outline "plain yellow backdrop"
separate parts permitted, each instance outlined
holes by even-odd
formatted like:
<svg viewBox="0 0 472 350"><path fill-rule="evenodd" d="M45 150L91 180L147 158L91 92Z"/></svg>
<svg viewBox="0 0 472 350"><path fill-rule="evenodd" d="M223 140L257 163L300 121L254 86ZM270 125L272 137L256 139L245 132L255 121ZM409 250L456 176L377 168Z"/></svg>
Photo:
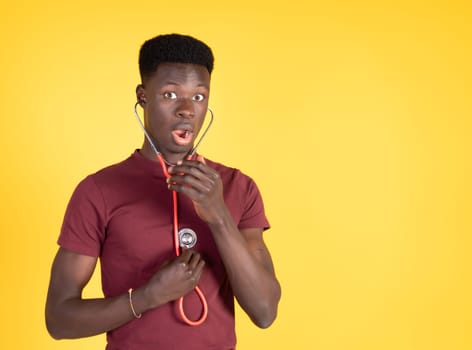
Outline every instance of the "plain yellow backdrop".
<svg viewBox="0 0 472 350"><path fill-rule="evenodd" d="M1 328L0 349L104 349L104 336L78 340L53 341L46 332L43 313L49 273L65 208L75 185L88 174L124 158L141 145L142 137L132 113L135 86L139 81L137 57L141 42L158 34L172 32L187 33L206 41L213 49L216 57L211 100L217 119L200 151L207 157L241 169L255 179L262 192L272 228L265 234L283 290L278 319L270 329L258 330L240 310L237 315L238 349L366 349L463 350L472 348L471 216L472 12L468 1L299 1L277 2L237 1L65 1L2 1L0 13L1 184ZM86 289L86 296L102 296L97 275Z"/></svg>

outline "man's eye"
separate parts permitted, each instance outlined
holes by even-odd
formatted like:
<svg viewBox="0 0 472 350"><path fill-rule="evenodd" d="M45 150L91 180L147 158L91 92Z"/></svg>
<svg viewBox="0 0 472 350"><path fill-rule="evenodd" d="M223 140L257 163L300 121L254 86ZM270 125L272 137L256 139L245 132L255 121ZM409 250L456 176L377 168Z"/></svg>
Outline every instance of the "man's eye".
<svg viewBox="0 0 472 350"><path fill-rule="evenodd" d="M206 97L202 94L198 94L194 96L193 99L195 101L200 102L204 100L205 98Z"/></svg>
<svg viewBox="0 0 472 350"><path fill-rule="evenodd" d="M166 92L163 94L164 98L169 99L176 99L177 97L176 93L174 92Z"/></svg>

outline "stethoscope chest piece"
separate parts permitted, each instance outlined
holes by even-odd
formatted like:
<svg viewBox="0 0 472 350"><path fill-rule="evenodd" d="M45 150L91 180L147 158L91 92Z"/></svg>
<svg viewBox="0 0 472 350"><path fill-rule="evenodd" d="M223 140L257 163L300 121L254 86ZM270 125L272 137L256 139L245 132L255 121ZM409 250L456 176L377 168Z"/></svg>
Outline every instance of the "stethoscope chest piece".
<svg viewBox="0 0 472 350"><path fill-rule="evenodd" d="M178 233L179 243L180 247L189 249L193 247L194 247L197 242L197 237L196 232L189 228L182 228Z"/></svg>

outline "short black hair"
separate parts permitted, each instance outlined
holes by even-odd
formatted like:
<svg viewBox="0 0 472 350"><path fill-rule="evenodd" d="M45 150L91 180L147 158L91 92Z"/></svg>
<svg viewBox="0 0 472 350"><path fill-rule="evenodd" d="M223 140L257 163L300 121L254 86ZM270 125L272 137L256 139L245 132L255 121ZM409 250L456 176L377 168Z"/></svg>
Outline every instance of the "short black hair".
<svg viewBox="0 0 472 350"><path fill-rule="evenodd" d="M213 68L214 58L210 47L201 41L188 35L174 34L160 35L146 41L141 47L139 55L139 66L142 83L148 79L157 70L159 63L183 63L196 64L205 66L211 75Z"/></svg>

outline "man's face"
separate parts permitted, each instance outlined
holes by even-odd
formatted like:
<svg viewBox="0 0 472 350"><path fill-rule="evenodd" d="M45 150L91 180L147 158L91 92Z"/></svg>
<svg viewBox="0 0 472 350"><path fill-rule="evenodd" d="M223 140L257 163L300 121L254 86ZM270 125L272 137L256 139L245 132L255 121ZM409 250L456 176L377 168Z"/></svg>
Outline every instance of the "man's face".
<svg viewBox="0 0 472 350"><path fill-rule="evenodd" d="M181 159L191 150L202 125L207 111L210 85L210 75L206 67L200 65L176 63L161 63L152 77L148 79L143 92L146 102L143 106L145 126L158 149L168 160ZM138 99L140 94L138 87Z"/></svg>

